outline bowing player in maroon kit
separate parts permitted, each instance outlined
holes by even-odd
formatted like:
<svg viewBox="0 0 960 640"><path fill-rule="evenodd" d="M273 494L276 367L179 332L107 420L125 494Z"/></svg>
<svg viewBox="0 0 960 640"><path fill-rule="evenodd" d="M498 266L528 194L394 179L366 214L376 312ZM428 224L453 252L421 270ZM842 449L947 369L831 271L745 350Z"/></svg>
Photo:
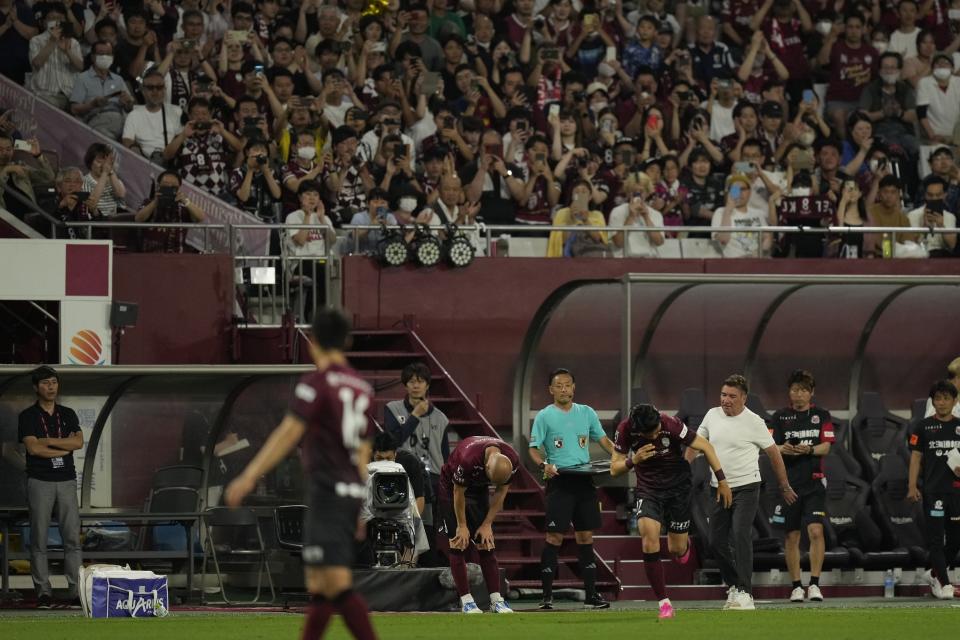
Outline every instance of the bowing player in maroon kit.
<svg viewBox="0 0 960 640"><path fill-rule="evenodd" d="M638 526L642 541L644 567L651 586L659 602L658 619L674 618L674 611L666 592L664 572L660 559L660 535L662 522L668 524L668 550L682 563L687 562L690 554L689 537L692 486L690 465L683 457L684 446L703 452L718 481L717 501L728 507L732 502L732 494L713 446L678 419L661 413L651 404L638 404L631 408L629 416L616 427L610 475L617 476L634 469L637 480L636 490Z"/></svg>
<svg viewBox="0 0 960 640"><path fill-rule="evenodd" d="M470 593L466 566L465 555L472 544L478 550L479 562L490 597L491 611L495 613L514 613L499 592L499 568L494 551L495 547L492 526L496 514L501 511L510 484L519 468L519 457L514 449L497 437L471 436L461 441L450 455L443 467L439 484L439 501L442 520L440 531L446 532L449 538L451 571L460 600L463 614L482 614ZM492 499L489 492L490 485L495 487Z"/></svg>
<svg viewBox="0 0 960 640"><path fill-rule="evenodd" d="M311 597L302 639L313 640L321 637L334 613L339 613L353 636L359 640L373 640L375 636L364 600L352 590L352 567L360 507L365 493L366 466L370 459L371 422L368 416L373 394L371 387L348 364L344 354L350 332L350 322L341 312L325 308L314 317L309 348L318 370L303 375L297 385L287 414L246 468L226 489L226 504L236 508L254 488L259 478L270 471L302 442L303 464L308 482L308 508L305 516L303 557L306 585Z"/></svg>

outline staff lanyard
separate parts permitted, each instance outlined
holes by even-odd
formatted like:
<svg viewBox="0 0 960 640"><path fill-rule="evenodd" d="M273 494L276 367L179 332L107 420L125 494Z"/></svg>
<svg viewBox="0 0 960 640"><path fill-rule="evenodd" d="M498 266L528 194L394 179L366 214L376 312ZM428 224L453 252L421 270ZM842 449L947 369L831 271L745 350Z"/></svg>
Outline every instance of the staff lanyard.
<svg viewBox="0 0 960 640"><path fill-rule="evenodd" d="M62 424L59 412L55 406L53 417L56 417L57 427L57 438L63 438L62 429ZM41 407L40 412L40 420L47 438L51 437L46 421L47 415L45 411Z"/></svg>

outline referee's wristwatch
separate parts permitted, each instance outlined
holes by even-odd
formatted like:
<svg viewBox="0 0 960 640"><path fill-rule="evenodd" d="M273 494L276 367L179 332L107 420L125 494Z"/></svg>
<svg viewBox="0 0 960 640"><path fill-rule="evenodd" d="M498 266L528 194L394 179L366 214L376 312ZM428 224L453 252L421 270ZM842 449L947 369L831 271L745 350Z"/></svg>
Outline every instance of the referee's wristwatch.
<svg viewBox="0 0 960 640"><path fill-rule="evenodd" d="M538 465L539 470L542 472L545 470L546 463L542 461Z"/></svg>

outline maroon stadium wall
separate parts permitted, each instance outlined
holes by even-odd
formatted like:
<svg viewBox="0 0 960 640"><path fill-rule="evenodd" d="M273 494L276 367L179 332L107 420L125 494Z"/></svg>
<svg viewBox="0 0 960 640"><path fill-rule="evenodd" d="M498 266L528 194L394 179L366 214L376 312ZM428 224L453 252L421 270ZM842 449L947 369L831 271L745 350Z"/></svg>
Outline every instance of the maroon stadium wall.
<svg viewBox="0 0 960 640"><path fill-rule="evenodd" d="M344 260L344 302L360 326L390 328L410 316L423 340L463 387L477 394L481 410L495 426L511 425L514 376L522 342L533 315L550 293L569 280L617 278L628 272L904 275L960 275L960 261L692 260L665 261L581 259L574 261L517 258L478 260L464 270L403 268L382 269L369 258L351 257ZM753 384L769 407L785 400L782 385L786 372L795 367L810 367L818 377L818 399L825 407L846 408L851 359L861 330L883 295L814 287L784 304L763 336L754 369ZM710 339L711 300L708 293L679 298L665 317L648 354L653 363L642 380L655 402L665 407L676 407L680 391L688 386L705 388L709 399L722 376L742 369L750 337L771 295L747 284L738 305L728 306L723 340ZM960 353L956 293L947 301L936 299L937 289L917 288L896 299L876 325L865 354L861 390L881 391L890 408L907 409L912 399L923 395L933 379L942 375L945 364ZM541 342L536 371L548 371L551 366L568 366L578 375L578 397L595 407L611 409L619 405L620 308L617 302L618 284L572 294L557 311ZM548 403L545 386L534 381L533 408ZM941 333L930 327L955 327Z"/></svg>
<svg viewBox="0 0 960 640"><path fill-rule="evenodd" d="M139 304L138 326L126 330L119 346L119 361L114 354L114 364L229 364L232 313L234 306L234 279L232 258L228 255L118 254L114 255L114 300Z"/></svg>

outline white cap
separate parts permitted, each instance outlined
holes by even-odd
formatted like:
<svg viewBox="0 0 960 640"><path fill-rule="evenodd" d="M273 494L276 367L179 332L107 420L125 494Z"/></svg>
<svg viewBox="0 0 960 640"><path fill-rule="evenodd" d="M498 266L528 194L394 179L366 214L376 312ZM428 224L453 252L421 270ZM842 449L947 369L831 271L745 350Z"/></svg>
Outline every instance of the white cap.
<svg viewBox="0 0 960 640"><path fill-rule="evenodd" d="M589 84L586 91L587 96L590 96L597 91L602 91L606 93L608 92L607 86L601 82L594 82Z"/></svg>

